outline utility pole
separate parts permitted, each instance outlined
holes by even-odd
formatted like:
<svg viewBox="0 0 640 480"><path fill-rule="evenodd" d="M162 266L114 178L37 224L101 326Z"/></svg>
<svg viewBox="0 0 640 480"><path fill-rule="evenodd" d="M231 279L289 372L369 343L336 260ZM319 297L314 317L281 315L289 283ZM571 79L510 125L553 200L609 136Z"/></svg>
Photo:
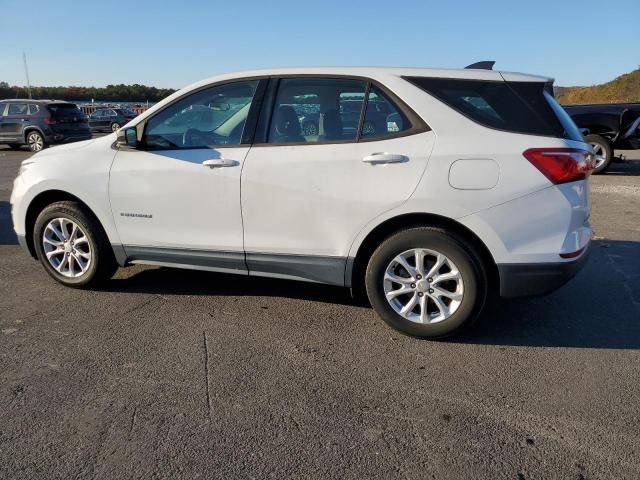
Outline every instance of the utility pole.
<svg viewBox="0 0 640 480"><path fill-rule="evenodd" d="M29 99L32 99L29 76L27 64L26 54L23 51L23 59L26 77L27 81L28 95Z"/></svg>

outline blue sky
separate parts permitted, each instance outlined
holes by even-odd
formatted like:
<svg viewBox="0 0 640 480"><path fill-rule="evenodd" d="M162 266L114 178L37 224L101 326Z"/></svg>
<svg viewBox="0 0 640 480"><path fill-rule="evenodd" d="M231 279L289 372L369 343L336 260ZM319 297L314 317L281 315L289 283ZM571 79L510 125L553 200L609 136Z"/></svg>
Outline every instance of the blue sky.
<svg viewBox="0 0 640 480"><path fill-rule="evenodd" d="M115 83L134 83L177 88L219 73L264 67L322 65L414 66L458 68L478 60L495 59L497 69L534 73L556 77L556 85L588 85L606 81L640 66L640 0L539 0L535 1L459 0L368 0L287 0L281 1L129 0L125 1L63 0L0 0L0 81L25 85L21 52L27 53L32 85L104 85Z"/></svg>

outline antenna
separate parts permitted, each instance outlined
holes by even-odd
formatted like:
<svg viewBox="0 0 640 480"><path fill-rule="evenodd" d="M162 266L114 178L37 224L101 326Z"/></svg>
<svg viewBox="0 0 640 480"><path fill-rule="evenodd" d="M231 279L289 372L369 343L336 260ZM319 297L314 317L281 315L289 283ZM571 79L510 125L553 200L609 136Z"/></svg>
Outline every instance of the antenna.
<svg viewBox="0 0 640 480"><path fill-rule="evenodd" d="M33 99L32 98L30 83L28 70L27 63L26 55L23 51L23 59L26 77L27 80L28 96L29 99Z"/></svg>
<svg viewBox="0 0 640 480"><path fill-rule="evenodd" d="M465 67L465 69L474 69L491 70L496 62L494 61L481 61L472 64Z"/></svg>

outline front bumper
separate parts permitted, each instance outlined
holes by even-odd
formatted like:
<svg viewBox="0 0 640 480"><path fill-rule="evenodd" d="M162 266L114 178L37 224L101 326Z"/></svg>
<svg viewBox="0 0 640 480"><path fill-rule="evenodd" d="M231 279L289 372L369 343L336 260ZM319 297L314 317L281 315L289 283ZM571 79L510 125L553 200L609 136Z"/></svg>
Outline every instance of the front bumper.
<svg viewBox="0 0 640 480"><path fill-rule="evenodd" d="M576 260L555 263L523 264L498 264L500 280L500 297L511 298L542 295L552 292L566 283L576 275L583 267L587 261L590 253L590 242L582 254Z"/></svg>

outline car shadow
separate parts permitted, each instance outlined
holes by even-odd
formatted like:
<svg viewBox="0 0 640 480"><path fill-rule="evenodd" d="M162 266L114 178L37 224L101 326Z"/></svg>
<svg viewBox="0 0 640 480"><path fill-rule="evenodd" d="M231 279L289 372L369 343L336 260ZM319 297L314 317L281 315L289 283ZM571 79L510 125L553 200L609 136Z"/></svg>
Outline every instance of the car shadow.
<svg viewBox="0 0 640 480"><path fill-rule="evenodd" d="M600 240L592 242L591 256L584 269L569 283L557 291L544 297L525 299L505 300L485 314L483 319L463 337L452 341L461 343L512 346L592 348L613 349L640 349L640 242Z"/></svg>
<svg viewBox="0 0 640 480"><path fill-rule="evenodd" d="M605 176L609 175L614 176L640 176L640 160L625 159L627 160L615 162L617 161L612 162L609 167L604 174Z"/></svg>
<svg viewBox="0 0 640 480"><path fill-rule="evenodd" d="M640 349L640 242L599 240L593 242L590 259L582 272L568 284L550 295L537 298L499 301L465 336L452 338L451 343L509 346L627 349ZM317 284L265 278L259 278L166 268L143 269L127 278L115 279L107 283L102 289L113 292L173 295L255 296L301 299L326 303L364 307L368 306L352 300L348 289Z"/></svg>
<svg viewBox="0 0 640 480"><path fill-rule="evenodd" d="M0 201L0 245L16 245L18 242L12 226L11 213L11 206L9 202L5 201Z"/></svg>
<svg viewBox="0 0 640 480"><path fill-rule="evenodd" d="M110 292L131 293L160 294L164 296L173 295L244 296L277 297L299 299L345 305L356 305L350 294L349 289L321 284L270 278L257 277L161 267L142 270L127 278L114 278L99 288Z"/></svg>

